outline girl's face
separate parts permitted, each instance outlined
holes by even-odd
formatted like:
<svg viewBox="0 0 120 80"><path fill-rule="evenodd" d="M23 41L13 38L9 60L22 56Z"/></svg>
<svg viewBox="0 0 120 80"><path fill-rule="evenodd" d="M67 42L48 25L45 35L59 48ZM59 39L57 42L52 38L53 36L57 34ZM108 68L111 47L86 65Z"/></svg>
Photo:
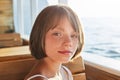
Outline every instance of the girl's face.
<svg viewBox="0 0 120 80"><path fill-rule="evenodd" d="M49 30L46 34L45 39L45 51L48 59L49 58L51 60L56 61L62 63L68 62L73 56L75 53L77 49L78 45L78 33L76 32L75 31L68 20L66 19L68 18L63 18L65 19L62 19L58 25L54 28Z"/></svg>

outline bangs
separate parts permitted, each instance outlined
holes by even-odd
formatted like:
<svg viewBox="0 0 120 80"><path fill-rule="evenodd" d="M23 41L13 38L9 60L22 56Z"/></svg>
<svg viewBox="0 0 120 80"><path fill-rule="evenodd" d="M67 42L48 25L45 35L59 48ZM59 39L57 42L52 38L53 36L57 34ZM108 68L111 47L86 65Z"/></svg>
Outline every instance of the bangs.
<svg viewBox="0 0 120 80"><path fill-rule="evenodd" d="M53 16L51 21L50 19L47 26L48 26L47 29L48 27L47 31L50 31L48 30L53 29L59 25L62 20L64 20L64 18L68 18L67 19L70 23L75 32L79 33L79 26L78 28L79 25L76 20L73 16L74 15L69 14L67 11L63 11L65 12L59 13L59 12L52 15L50 16Z"/></svg>
<svg viewBox="0 0 120 80"><path fill-rule="evenodd" d="M79 33L79 24L77 20L76 18L75 20L75 16L71 14L67 15L66 15L68 20L72 26L74 30L74 31Z"/></svg>

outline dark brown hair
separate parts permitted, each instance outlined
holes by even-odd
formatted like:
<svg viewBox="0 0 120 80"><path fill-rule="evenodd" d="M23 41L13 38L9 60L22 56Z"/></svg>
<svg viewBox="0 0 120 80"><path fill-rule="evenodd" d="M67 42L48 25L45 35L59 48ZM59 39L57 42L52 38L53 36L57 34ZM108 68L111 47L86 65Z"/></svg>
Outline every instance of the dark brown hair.
<svg viewBox="0 0 120 80"><path fill-rule="evenodd" d="M63 19L65 16L71 24L74 30L80 34L79 37L79 45L77 50L74 56L73 57L73 58L77 57L80 53L83 47L84 41L84 37L82 27L79 20L78 16L74 13L72 9L67 6L61 5L51 5L53 6L49 6L42 10L38 16L37 17L32 29L30 37L30 49L32 56L33 56L37 59L39 59L43 58L47 56L45 52L45 36L48 31L52 28L54 28L57 24L58 26L59 21Z"/></svg>

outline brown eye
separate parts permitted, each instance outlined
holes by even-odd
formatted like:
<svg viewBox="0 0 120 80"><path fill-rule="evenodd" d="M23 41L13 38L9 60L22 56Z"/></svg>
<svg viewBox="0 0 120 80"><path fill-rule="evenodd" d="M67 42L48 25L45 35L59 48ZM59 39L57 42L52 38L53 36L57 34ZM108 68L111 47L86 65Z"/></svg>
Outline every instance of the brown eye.
<svg viewBox="0 0 120 80"><path fill-rule="evenodd" d="M55 36L60 37L63 35L61 33L57 32L56 32L52 34Z"/></svg>
<svg viewBox="0 0 120 80"><path fill-rule="evenodd" d="M74 34L72 35L71 36L72 39L77 39L78 37L78 35Z"/></svg>

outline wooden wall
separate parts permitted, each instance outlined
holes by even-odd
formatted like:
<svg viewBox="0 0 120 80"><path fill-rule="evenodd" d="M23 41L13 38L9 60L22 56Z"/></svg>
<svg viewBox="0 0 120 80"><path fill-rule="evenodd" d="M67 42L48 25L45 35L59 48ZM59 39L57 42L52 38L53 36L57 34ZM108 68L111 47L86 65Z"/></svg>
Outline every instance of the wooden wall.
<svg viewBox="0 0 120 80"><path fill-rule="evenodd" d="M90 65L86 63L85 64L85 71L87 79L88 80L120 80L120 76L115 75L107 72L99 69Z"/></svg>
<svg viewBox="0 0 120 80"><path fill-rule="evenodd" d="M0 33L9 32L11 31L12 29L13 31L13 7L12 0L0 0ZM8 30L10 29L11 30L10 31Z"/></svg>
<svg viewBox="0 0 120 80"><path fill-rule="evenodd" d="M0 57L0 80L23 80L24 78L29 72L33 66L35 62L35 59L30 55L29 48L28 46L20 46L22 47L18 47L4 48L0 49L0 54L1 52ZM64 65L70 69L73 75L74 80L86 80L85 71L84 63L82 57L78 57L80 58L77 58L70 62L65 64Z"/></svg>

